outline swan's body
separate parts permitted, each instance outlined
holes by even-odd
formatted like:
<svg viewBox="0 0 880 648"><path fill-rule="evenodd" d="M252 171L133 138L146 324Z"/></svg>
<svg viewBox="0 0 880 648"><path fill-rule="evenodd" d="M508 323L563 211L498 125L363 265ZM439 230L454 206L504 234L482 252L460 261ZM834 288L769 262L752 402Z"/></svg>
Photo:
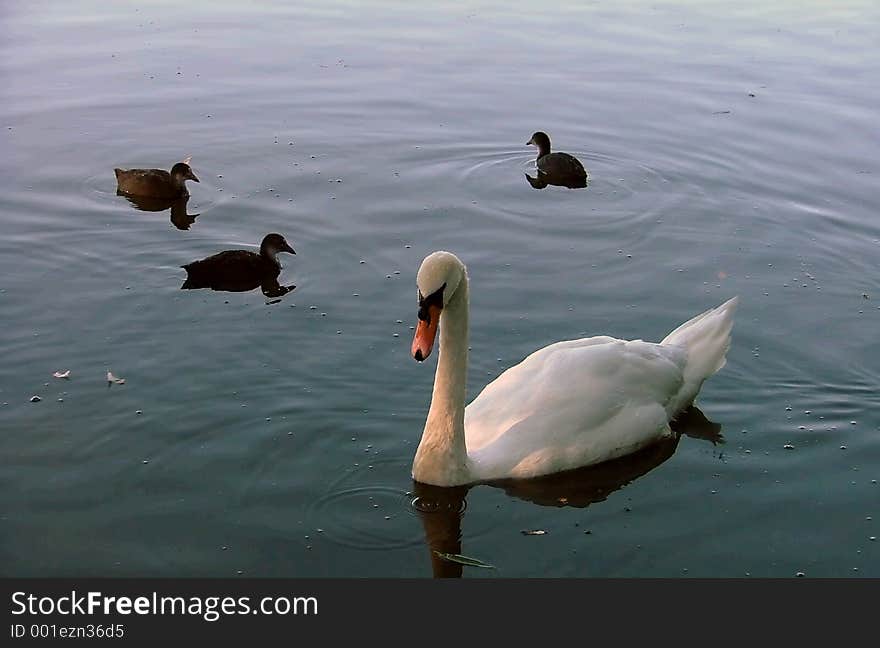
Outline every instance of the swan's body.
<svg viewBox="0 0 880 648"><path fill-rule="evenodd" d="M413 466L413 478L420 482L448 486L510 478L531 478L590 465L629 454L671 434L669 422L693 402L704 380L724 366L737 297L682 324L658 344L599 336L556 343L536 351L493 381L465 408L464 403L467 366L468 280L464 265L449 252L435 252L424 261L417 277L422 305L412 351L418 361L428 356L438 324L440 331L440 350L430 411Z"/></svg>

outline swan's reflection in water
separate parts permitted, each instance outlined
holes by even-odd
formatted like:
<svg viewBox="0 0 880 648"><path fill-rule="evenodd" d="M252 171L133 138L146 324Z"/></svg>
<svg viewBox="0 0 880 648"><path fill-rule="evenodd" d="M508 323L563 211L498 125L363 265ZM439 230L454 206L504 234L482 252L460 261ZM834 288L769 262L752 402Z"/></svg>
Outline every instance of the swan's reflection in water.
<svg viewBox="0 0 880 648"><path fill-rule="evenodd" d="M443 558L439 554L461 554L461 522L466 506L466 496L471 486L445 487L432 486L413 481L414 506L422 521L426 540L430 553L433 575L438 578L461 578L463 565Z"/></svg>
<svg viewBox="0 0 880 648"><path fill-rule="evenodd" d="M692 406L670 424L675 434L632 455L593 466L528 480L501 480L486 484L503 489L508 495L542 506L583 508L605 500L611 494L660 465L673 455L682 435L722 444L721 426L708 420L698 408ZM461 578L464 565L445 559L437 554L462 554L461 537L461 523L465 513L467 493L472 486L446 488L413 482L414 506L422 521L426 540L430 553L433 575L439 578Z"/></svg>
<svg viewBox="0 0 880 648"><path fill-rule="evenodd" d="M565 187L571 189L584 188L588 186L588 177L566 175L547 173L541 171L537 171L537 175L533 177L527 173L523 174L533 189L543 189L550 185Z"/></svg>
<svg viewBox="0 0 880 648"><path fill-rule="evenodd" d="M164 211L170 209L170 220L173 225L181 230L188 230L195 220L200 214L187 214L188 195L172 199L167 199L137 196L129 195L118 190L116 195L125 197L133 207L141 211L156 212Z"/></svg>

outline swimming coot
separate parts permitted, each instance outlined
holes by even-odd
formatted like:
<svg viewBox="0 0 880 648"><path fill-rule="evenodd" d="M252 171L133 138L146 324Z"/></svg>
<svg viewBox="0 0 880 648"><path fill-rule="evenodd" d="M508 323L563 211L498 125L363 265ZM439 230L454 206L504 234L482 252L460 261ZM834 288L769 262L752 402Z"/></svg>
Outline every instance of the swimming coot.
<svg viewBox="0 0 880 648"><path fill-rule="evenodd" d="M187 159L174 165L170 172L159 169L133 169L125 170L118 168L114 169L118 185L116 193L160 199L170 199L189 195L184 181L189 180L199 182L189 165L189 157Z"/></svg>
<svg viewBox="0 0 880 648"><path fill-rule="evenodd" d="M539 172L552 177L558 181L549 184L560 184L564 186L584 186L587 177L587 173L580 161L573 156L563 152L551 153L551 144L549 136L545 133L540 131L533 134L527 145L534 145L538 147L538 155L535 163Z"/></svg>
<svg viewBox="0 0 880 648"><path fill-rule="evenodd" d="M238 292L251 290L259 286L264 288L263 292L280 290L277 279L282 267L276 257L279 252L296 253L283 236L277 233L270 233L265 236L261 244L259 253L243 250L229 250L220 252L204 259L191 262L182 266L187 272L187 278L180 289L191 289L208 288L215 290ZM290 286L285 292L294 289Z"/></svg>

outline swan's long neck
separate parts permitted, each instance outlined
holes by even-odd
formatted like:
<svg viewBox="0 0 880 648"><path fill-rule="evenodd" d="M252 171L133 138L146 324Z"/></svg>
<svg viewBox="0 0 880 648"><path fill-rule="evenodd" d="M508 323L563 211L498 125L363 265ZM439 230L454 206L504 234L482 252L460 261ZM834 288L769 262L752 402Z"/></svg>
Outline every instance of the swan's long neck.
<svg viewBox="0 0 880 648"><path fill-rule="evenodd" d="M452 298L442 311L439 326L439 336L438 363L436 371L431 404L423 433L413 464L413 478L420 482L441 486L451 486L465 484L471 481L467 458L464 424L468 353L468 281L465 275L459 284Z"/></svg>

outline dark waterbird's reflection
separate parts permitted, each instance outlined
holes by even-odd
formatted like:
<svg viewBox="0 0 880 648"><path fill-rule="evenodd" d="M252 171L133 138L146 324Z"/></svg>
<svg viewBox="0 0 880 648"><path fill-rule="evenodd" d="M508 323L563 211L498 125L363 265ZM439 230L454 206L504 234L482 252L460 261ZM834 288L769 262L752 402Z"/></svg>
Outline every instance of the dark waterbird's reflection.
<svg viewBox="0 0 880 648"><path fill-rule="evenodd" d="M284 286L277 281L282 267L276 256L281 252L296 254L281 234L271 233L265 236L261 244L259 253L243 250L227 250L181 266L187 271L187 277L180 289L195 289L208 288L212 290L234 292L246 292L259 287L265 296L272 298L280 297L295 289L295 285Z"/></svg>
<svg viewBox="0 0 880 648"><path fill-rule="evenodd" d="M157 198L129 195L117 189L117 195L123 196L136 208L141 211L158 212L170 209L170 219L172 224L180 230L188 230L195 220L201 214L187 214L187 204L189 200L189 195L171 199Z"/></svg>
<svg viewBox="0 0 880 648"><path fill-rule="evenodd" d="M632 455L600 464L544 477L525 480L500 480L486 484L503 489L507 495L542 506L582 508L606 500L608 496L660 465L674 454L682 435L715 443L723 443L720 425L707 419L697 407L691 407L670 424L675 434ZM414 501L413 505L422 520L426 542L430 552L433 575L437 577L461 577L464 565L443 557L439 554L462 555L461 524L466 507L466 496L472 486L446 488L413 482Z"/></svg>
<svg viewBox="0 0 880 648"><path fill-rule="evenodd" d="M543 189L550 185L566 187L572 189L587 187L588 183L587 177L575 176L560 174L545 173L538 170L537 176L533 177L527 173L523 174L533 189Z"/></svg>

